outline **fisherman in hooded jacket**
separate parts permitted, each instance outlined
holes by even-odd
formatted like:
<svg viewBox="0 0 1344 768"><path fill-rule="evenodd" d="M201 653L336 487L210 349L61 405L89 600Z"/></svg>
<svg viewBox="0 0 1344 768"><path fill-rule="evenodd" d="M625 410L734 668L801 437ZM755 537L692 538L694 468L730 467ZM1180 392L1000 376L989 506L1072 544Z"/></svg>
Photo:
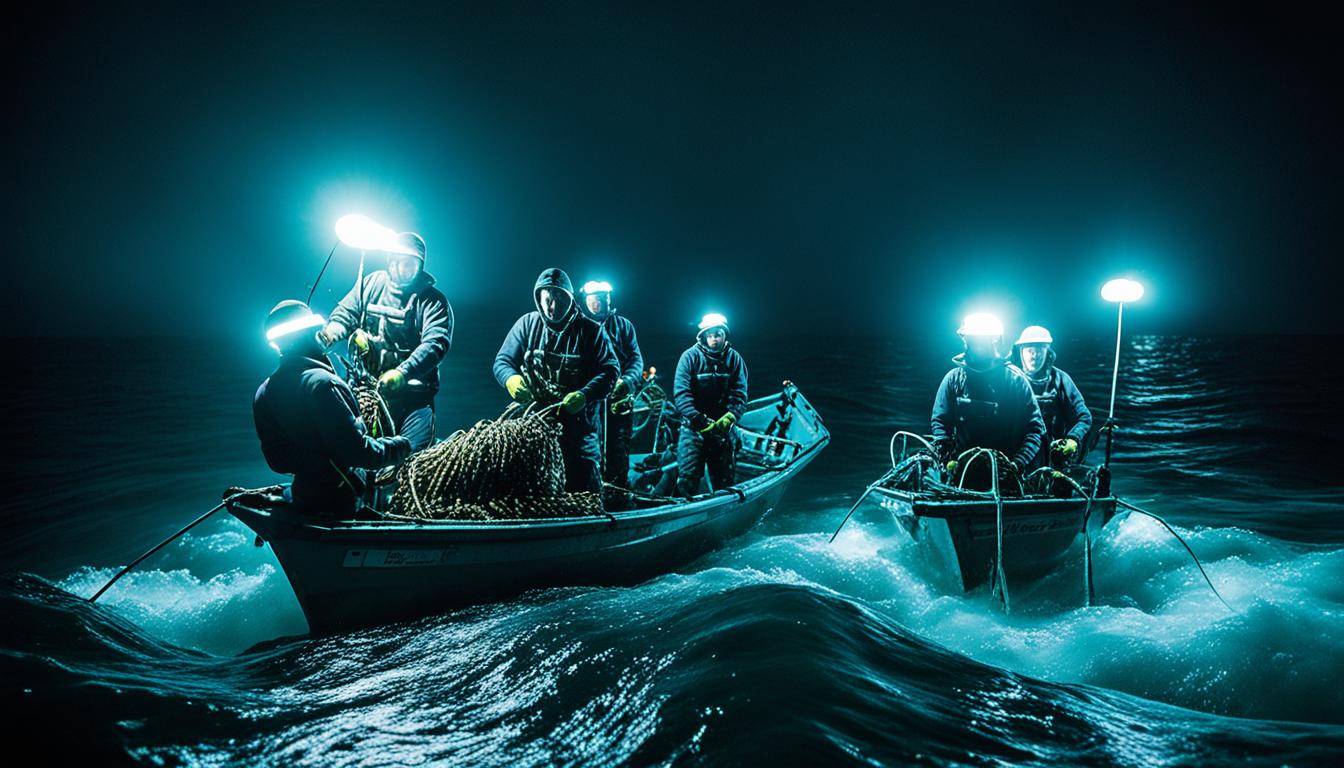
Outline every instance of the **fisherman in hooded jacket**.
<svg viewBox="0 0 1344 768"><path fill-rule="evenodd" d="M949 471L956 472L958 455L973 447L989 448L1005 453L1019 473L1031 467L1045 439L1045 425L1027 377L1001 354L1003 327L995 317L977 312L966 317L958 333L965 343L965 351L953 358L955 367L946 374L936 394L931 421L934 444Z"/></svg>
<svg viewBox="0 0 1344 768"><path fill-rule="evenodd" d="M675 373L672 397L674 406L682 418L677 448L678 466L678 495L685 497L697 495L702 478L708 469L711 490L718 491L733 484L735 472L735 445L733 426L741 417L748 401L747 367L742 357L727 341L728 327L726 318L718 314L708 314L699 324L696 343L682 354Z"/></svg>
<svg viewBox="0 0 1344 768"><path fill-rule="evenodd" d="M582 314L575 302L571 280L563 270L552 268L542 271L533 288L535 310L520 317L509 332L496 356L493 369L496 380L519 403L537 401L544 406L559 403L560 440L565 468L567 491L602 491L598 409L611 391L621 369L610 341L597 323Z"/></svg>
<svg viewBox="0 0 1344 768"><path fill-rule="evenodd" d="M294 476L286 495L297 510L317 515L346 516L355 512L366 485L358 470L374 470L395 464L410 455L410 442L405 436L372 437L367 434L352 390L332 369L315 334L323 319L301 302L292 300L279 303L271 312L267 324L267 339L282 356L276 370L258 387L253 404L255 427L266 462L276 472Z"/></svg>
<svg viewBox="0 0 1344 768"><path fill-rule="evenodd" d="M611 304L612 286L606 281L588 281L582 288L585 313L603 328L612 344L620 366L620 371L610 397L610 402L616 404L638 392L643 382L643 359L637 340L634 324L615 309ZM629 447L633 430L633 411L628 407L616 409L609 408L605 420L606 433L602 436L604 452L603 474L605 482L623 488L629 488Z"/></svg>

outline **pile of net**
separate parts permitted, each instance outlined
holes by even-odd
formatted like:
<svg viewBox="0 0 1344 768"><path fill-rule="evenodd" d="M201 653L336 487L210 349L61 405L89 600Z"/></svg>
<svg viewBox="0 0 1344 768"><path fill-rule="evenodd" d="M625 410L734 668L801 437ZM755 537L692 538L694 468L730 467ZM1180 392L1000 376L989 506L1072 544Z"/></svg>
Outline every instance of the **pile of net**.
<svg viewBox="0 0 1344 768"><path fill-rule="evenodd" d="M550 415L527 414L510 418L508 411L500 420L478 422L475 426L414 455L400 470L390 507L391 514L419 519L488 520L529 519L604 515L601 495L594 493L565 493L564 466L559 443L560 427Z"/></svg>
<svg viewBox="0 0 1344 768"><path fill-rule="evenodd" d="M370 435L377 437L392 434L392 426L389 415L384 406L384 402L374 383L358 383L353 388L359 410L360 417Z"/></svg>

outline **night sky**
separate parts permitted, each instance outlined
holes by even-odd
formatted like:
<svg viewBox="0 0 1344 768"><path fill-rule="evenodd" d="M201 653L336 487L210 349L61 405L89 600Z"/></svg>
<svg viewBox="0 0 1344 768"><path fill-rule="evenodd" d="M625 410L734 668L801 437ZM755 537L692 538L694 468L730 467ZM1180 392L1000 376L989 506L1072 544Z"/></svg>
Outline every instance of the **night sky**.
<svg viewBox="0 0 1344 768"><path fill-rule="evenodd" d="M463 319L528 310L532 280L547 265L615 282L618 304L642 326L677 329L716 309L752 333L949 334L966 310L1000 311L1011 330L1039 321L1062 333L1103 331L1115 318L1096 293L1102 281L1121 274L1145 280L1150 294L1131 322L1152 332L1338 332L1331 268L1341 252L1339 16L1313 17L1302 9L1232 15L1229 11L972 4L905 10L889 4L785 10L775 4L691 11L681 4L513 6L486 3L435 8L345 6L92 9L52 6L6 33L6 223L12 335L161 334L258 335L264 313L278 299L303 295L335 238L331 226L342 213L363 212L394 228L419 230L429 242L429 268ZM353 280L357 255L341 248L314 304L322 312ZM504 336L508 323L458 331Z"/></svg>

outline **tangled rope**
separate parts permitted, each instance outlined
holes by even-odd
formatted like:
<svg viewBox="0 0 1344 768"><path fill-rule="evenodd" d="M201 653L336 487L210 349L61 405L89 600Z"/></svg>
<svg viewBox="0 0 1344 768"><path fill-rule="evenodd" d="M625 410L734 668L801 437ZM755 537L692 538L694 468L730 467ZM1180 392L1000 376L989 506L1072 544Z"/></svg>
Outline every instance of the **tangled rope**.
<svg viewBox="0 0 1344 768"><path fill-rule="evenodd" d="M353 388L357 400L360 417L370 435L376 437L386 436L396 434L389 410L384 399L374 383L359 382Z"/></svg>
<svg viewBox="0 0 1344 768"><path fill-rule="evenodd" d="M498 420L482 420L469 429L414 455L399 471L390 510L393 515L421 519L487 520L552 518L604 515L600 493L565 493L565 470L559 440L561 428L549 415L551 408L532 413L512 405Z"/></svg>

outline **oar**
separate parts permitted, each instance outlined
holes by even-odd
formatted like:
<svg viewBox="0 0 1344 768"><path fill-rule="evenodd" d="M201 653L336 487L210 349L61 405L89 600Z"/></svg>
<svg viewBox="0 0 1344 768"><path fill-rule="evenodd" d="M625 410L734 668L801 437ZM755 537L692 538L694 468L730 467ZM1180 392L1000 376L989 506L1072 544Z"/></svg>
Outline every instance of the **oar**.
<svg viewBox="0 0 1344 768"><path fill-rule="evenodd" d="M235 499L244 494L239 493L225 499L219 504L183 528L148 551L126 566L90 598L88 602L94 602L122 577L148 558L222 509Z"/></svg>

